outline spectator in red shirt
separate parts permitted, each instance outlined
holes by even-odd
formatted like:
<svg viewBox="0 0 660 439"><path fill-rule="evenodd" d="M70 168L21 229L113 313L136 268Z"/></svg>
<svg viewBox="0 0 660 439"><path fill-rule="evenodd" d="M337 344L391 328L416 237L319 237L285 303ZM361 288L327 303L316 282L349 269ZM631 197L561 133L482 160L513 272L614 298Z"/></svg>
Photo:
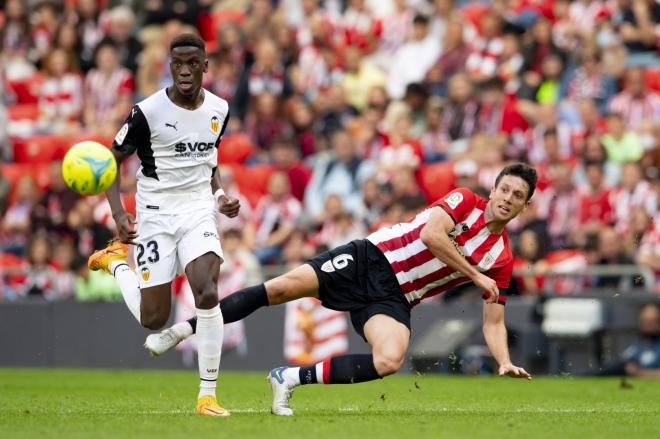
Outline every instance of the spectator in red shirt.
<svg viewBox="0 0 660 439"><path fill-rule="evenodd" d="M83 72L89 71L94 65L94 54L96 46L104 38L104 32L100 24L100 12L97 0L77 0L76 5L76 11L78 19L76 25L79 38L79 55L81 62L80 66Z"/></svg>
<svg viewBox="0 0 660 439"><path fill-rule="evenodd" d="M601 60L602 55L597 48L591 47L584 47L579 56L579 66L574 70L568 74L566 90L562 95L571 100L591 99L595 101L600 114L604 114L607 110L607 103L616 91L616 85L612 78L605 74L602 67Z"/></svg>
<svg viewBox="0 0 660 439"><path fill-rule="evenodd" d="M261 264L278 263L283 246L301 219L302 211L301 203L291 194L288 176L283 172L274 172L269 179L267 194L263 196L257 205L255 212L255 217L257 221L256 230L253 236L245 236L246 241L253 250Z"/></svg>
<svg viewBox="0 0 660 439"><path fill-rule="evenodd" d="M242 120L248 112L252 99L266 92L286 99L292 94L292 86L288 75L280 59L280 55L277 47L271 39L265 38L258 42L255 52L255 60L253 64L245 69L239 79L235 95L230 108L231 114Z"/></svg>
<svg viewBox="0 0 660 439"><path fill-rule="evenodd" d="M505 85L501 79L497 78L492 78L484 83L481 88L481 103L479 111L477 125L479 130L490 136L494 136L500 133L511 134L515 132L525 132L528 128L528 123L516 109L516 100L515 96L505 94Z"/></svg>
<svg viewBox="0 0 660 439"><path fill-rule="evenodd" d="M389 142L381 150L377 164L377 172L382 182L389 181L395 176L397 172L405 170L416 170L423 161L423 154L419 142L413 139L410 133L411 128L410 109L404 102L396 101L391 104L388 108L385 121Z"/></svg>
<svg viewBox="0 0 660 439"><path fill-rule="evenodd" d="M316 153L316 145L315 134L313 129L314 119L314 112L311 106L306 103L300 101L293 104L293 109L290 116L294 134L295 144L301 156L304 158Z"/></svg>
<svg viewBox="0 0 660 439"><path fill-rule="evenodd" d="M536 232L532 229L524 229L520 235L517 247L514 253L514 272L523 272L527 270L544 270L546 266L544 259L545 250ZM542 294L543 290L544 277L540 275L530 275L522 274L513 278L517 287L521 294L530 295Z"/></svg>
<svg viewBox="0 0 660 439"><path fill-rule="evenodd" d="M4 8L5 20L0 31L0 46L4 55L7 59L8 64L15 62L25 64L24 58L27 54L31 45L29 16L26 9L24 0L7 0Z"/></svg>
<svg viewBox="0 0 660 439"><path fill-rule="evenodd" d="M299 155L293 144L285 138L278 138L273 143L271 150L271 158L277 170L284 172L288 175L291 192L294 197L302 202L305 190L311 178L311 169L307 167L304 163L300 161Z"/></svg>
<svg viewBox="0 0 660 439"><path fill-rule="evenodd" d="M609 112L618 113L622 115L628 128L632 130L638 130L644 121L656 121L660 120L660 95L654 91L649 89L645 86L644 73L643 69L639 68L631 68L625 71L624 82L624 88L609 101L608 108Z"/></svg>
<svg viewBox="0 0 660 439"><path fill-rule="evenodd" d="M2 218L2 228L0 231L0 251L11 252L21 256L24 255L25 249L29 239L31 230L31 223L30 216L34 205L38 202L39 194L34 180L31 176L27 175L21 178L18 182L15 191L15 200L9 207L6 213Z"/></svg>
<svg viewBox="0 0 660 439"><path fill-rule="evenodd" d="M642 266L650 268L655 274L656 283L655 281L654 291L660 294L660 217L656 216L642 237L636 257L636 262Z"/></svg>
<svg viewBox="0 0 660 439"><path fill-rule="evenodd" d="M468 76L462 73L457 73L449 79L448 94L448 101L443 110L442 121L443 130L446 134L450 142L455 140L468 138L476 132L477 124L477 117L479 106L474 95L474 90L473 85Z"/></svg>
<svg viewBox="0 0 660 439"><path fill-rule="evenodd" d="M643 175L641 165L637 162L629 162L622 166L621 178L621 182L619 187L612 191L611 198L611 203L614 209L615 227L618 233L623 234L627 233L631 223L633 212L640 207L647 215L651 216L655 215L658 210L658 205L657 194L651 184L643 179Z"/></svg>
<svg viewBox="0 0 660 439"><path fill-rule="evenodd" d="M575 215L578 210L578 193L571 180L571 167L565 163L560 163L555 166L553 172L550 187L541 193L548 196L538 197L541 199L547 198L549 200L547 206L539 206L539 210L542 218L546 218L547 230L549 236L550 248L556 250L568 247L570 235L577 226L577 219Z"/></svg>
<svg viewBox="0 0 660 439"><path fill-rule="evenodd" d="M50 235L65 235L70 232L66 223L66 216L74 207L77 202L80 198L78 194L70 190L66 185L62 177L61 162L57 161L51 163L49 167L50 179L50 185L32 212L31 222L33 233L40 231L48 233Z"/></svg>
<svg viewBox="0 0 660 439"><path fill-rule="evenodd" d="M39 127L41 131L65 135L75 133L79 127L79 120L83 106L83 89L81 77L73 71L73 59L64 49L56 48L47 55L45 66L48 76L41 86L39 96Z"/></svg>
<svg viewBox="0 0 660 439"><path fill-rule="evenodd" d="M32 28L31 34L34 51L32 60L38 62L43 62L45 56L47 56L54 45L57 30L60 25L61 14L60 7L56 1L40 1L36 6L36 22Z"/></svg>
<svg viewBox="0 0 660 439"><path fill-rule="evenodd" d="M585 164L585 169L587 180L587 186L580 188L579 201L577 215L579 223L574 235L576 243L579 245L584 243L588 233L596 233L604 226L613 224L614 218L614 213L610 201L610 190L605 187L603 162L589 162Z"/></svg>
<svg viewBox="0 0 660 439"><path fill-rule="evenodd" d="M132 73L120 65L117 48L113 43L109 41L99 44L96 50L96 67L89 72L85 79L85 100L84 117L85 127L90 133L108 137L114 136L133 105L134 82Z"/></svg>
<svg viewBox="0 0 660 439"><path fill-rule="evenodd" d="M552 39L552 24L548 19L541 17L535 23L529 32L531 39L523 45L522 52L524 59L523 71L530 72L540 75L542 72L542 66L544 61L548 56L562 54L561 49L556 46Z"/></svg>
<svg viewBox="0 0 660 439"><path fill-rule="evenodd" d="M266 154L270 149L275 139L282 136L287 137L292 135L293 129L283 114L281 103L275 94L269 92L265 92L256 96L254 108L250 111L246 118L244 128L245 132L249 135L253 143L257 145L260 149L256 154L264 162L268 161Z"/></svg>
<svg viewBox="0 0 660 439"><path fill-rule="evenodd" d="M447 96L447 90L449 78L458 72L463 70L466 58L469 53L469 49L464 40L464 31L463 24L458 20L452 20L447 23L443 40L443 45L441 53L439 57L426 74L426 80L429 84L433 94L441 96Z"/></svg>
<svg viewBox="0 0 660 439"><path fill-rule="evenodd" d="M481 82L496 76L497 65L502 54L503 47L503 43L501 35L502 25L502 20L496 12L492 11L482 17L480 29L480 35L472 42L471 53L465 61L465 68L471 79L476 82Z"/></svg>

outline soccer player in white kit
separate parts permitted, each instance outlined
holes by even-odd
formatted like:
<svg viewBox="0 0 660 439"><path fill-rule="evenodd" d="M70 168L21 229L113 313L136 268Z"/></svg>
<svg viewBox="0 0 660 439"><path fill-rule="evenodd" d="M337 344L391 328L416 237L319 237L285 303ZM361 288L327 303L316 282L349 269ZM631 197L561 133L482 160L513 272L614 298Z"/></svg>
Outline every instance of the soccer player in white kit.
<svg viewBox="0 0 660 439"><path fill-rule="evenodd" d="M137 221L123 209L119 193L120 173L106 193L118 229L120 242L116 242L90 256L88 265L91 270L102 269L114 275L129 309L142 326L154 330L162 328L169 318L171 307L171 281L184 270L195 297L199 354L200 388L196 411L201 415L226 416L230 413L218 404L215 391L220 361L223 332L223 318L218 304L217 285L220 266L223 256L216 224L216 200L221 213L234 218L240 209L239 201L224 194L216 172L218 147L229 118L228 103L202 88L202 75L208 70L204 42L193 34L183 34L173 39L170 48L170 66L173 84L135 105L113 141L112 150L118 165L136 150L141 163L137 173ZM137 275L127 264L128 244L136 246L134 254Z"/></svg>

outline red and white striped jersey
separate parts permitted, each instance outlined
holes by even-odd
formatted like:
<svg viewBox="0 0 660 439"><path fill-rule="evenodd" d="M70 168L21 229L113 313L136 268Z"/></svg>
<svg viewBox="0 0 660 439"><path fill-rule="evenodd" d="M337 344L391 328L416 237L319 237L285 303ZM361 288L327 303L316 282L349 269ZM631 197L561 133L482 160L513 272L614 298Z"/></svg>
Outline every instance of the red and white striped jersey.
<svg viewBox="0 0 660 439"><path fill-rule="evenodd" d="M471 281L466 275L450 267L435 257L420 239L421 232L435 208L443 208L452 218L456 226L449 235L459 252L477 269L494 280L500 289L508 289L513 267L513 258L506 230L498 234L491 233L487 227L484 214L487 202L468 189L460 188L449 193L442 199L437 201L407 222L380 229L366 238L382 251L392 267L402 291L410 305L414 306L423 299L442 293L455 286ZM504 304L507 298L500 294L499 303Z"/></svg>

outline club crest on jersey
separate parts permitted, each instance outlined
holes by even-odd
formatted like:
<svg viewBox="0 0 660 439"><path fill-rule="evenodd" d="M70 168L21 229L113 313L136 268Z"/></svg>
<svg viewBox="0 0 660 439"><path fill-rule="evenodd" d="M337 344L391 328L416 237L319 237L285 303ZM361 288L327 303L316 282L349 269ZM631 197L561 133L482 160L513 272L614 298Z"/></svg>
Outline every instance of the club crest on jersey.
<svg viewBox="0 0 660 439"><path fill-rule="evenodd" d="M218 134L220 129L220 121L218 117L217 116L213 116L211 119L210 126L211 130L214 134Z"/></svg>
<svg viewBox="0 0 660 439"><path fill-rule="evenodd" d="M447 204L452 210L457 208L456 207L463 201L463 195L459 192L455 192L450 195L446 198L444 200Z"/></svg>
<svg viewBox="0 0 660 439"><path fill-rule="evenodd" d="M149 280L150 276L150 271L148 267L143 267L141 270L141 275L143 279L145 282Z"/></svg>
<svg viewBox="0 0 660 439"><path fill-rule="evenodd" d="M115 142L119 145L121 145L125 139L126 136L128 132L129 126L128 128L128 123L125 123L120 129L117 134L115 138Z"/></svg>

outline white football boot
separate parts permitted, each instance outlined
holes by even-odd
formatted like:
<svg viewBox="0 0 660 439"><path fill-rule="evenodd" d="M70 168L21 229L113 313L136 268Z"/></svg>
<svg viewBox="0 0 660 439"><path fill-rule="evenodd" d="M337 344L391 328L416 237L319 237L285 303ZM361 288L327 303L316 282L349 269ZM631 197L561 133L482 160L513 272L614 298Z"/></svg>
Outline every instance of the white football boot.
<svg viewBox="0 0 660 439"><path fill-rule="evenodd" d="M187 337L178 333L172 328L168 328L158 333L148 335L145 341L144 346L154 358L172 349Z"/></svg>
<svg viewBox="0 0 660 439"><path fill-rule="evenodd" d="M267 381L269 382L273 396L273 400L271 408L271 413L280 416L293 416L293 411L288 404L292 396L293 390L295 387L288 384L281 373L288 368L286 367L280 367L271 370L267 377Z"/></svg>

